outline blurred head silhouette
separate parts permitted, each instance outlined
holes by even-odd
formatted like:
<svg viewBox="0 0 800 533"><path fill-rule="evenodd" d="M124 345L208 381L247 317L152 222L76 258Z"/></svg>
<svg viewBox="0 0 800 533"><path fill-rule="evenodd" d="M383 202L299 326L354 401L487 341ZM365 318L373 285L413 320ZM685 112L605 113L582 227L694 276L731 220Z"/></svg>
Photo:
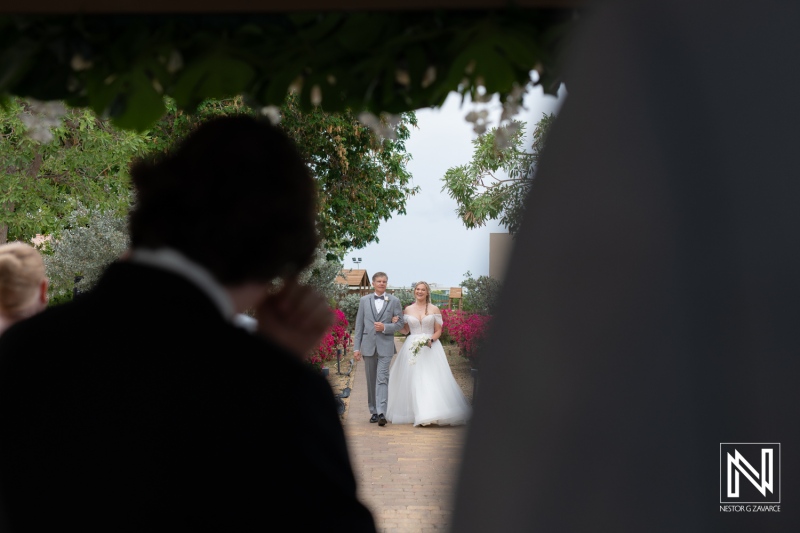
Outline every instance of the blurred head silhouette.
<svg viewBox="0 0 800 533"><path fill-rule="evenodd" d="M222 285L238 285L251 282L265 282L277 277L291 276L310 264L317 241L315 210L316 192L313 178L294 144L282 131L265 120L243 115L217 118L203 123L168 155L140 162L132 167L131 174L137 195L136 205L129 218L132 248L173 248L208 269Z"/></svg>

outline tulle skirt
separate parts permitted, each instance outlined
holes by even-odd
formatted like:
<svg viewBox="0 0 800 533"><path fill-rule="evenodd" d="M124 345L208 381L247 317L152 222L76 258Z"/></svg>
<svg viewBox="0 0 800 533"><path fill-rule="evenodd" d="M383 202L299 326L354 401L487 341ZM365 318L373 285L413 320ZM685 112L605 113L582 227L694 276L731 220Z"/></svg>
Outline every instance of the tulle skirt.
<svg viewBox="0 0 800 533"><path fill-rule="evenodd" d="M449 366L443 347L439 341L434 341L431 347L422 347L415 358L410 351L411 343L420 335L409 335L391 365L388 392L387 420L395 424L413 423L415 426L433 424L442 425L461 425L467 422L471 414L471 406L454 378ZM410 358L415 359L415 364L410 364Z"/></svg>

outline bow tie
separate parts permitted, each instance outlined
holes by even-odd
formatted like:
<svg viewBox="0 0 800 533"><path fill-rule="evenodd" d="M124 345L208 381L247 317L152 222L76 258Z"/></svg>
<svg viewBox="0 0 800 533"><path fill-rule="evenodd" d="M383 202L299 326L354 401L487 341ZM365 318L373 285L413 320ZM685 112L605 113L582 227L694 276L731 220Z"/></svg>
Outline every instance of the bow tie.
<svg viewBox="0 0 800 533"><path fill-rule="evenodd" d="M384 298L384 296L382 296L374 295L374 299L377 300L383 300Z"/></svg>

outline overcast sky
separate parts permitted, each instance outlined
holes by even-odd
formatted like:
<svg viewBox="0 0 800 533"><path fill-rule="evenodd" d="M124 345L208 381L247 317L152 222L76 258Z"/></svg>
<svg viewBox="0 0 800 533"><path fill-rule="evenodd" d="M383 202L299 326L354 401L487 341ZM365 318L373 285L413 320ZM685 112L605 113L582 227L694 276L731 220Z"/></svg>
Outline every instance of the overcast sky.
<svg viewBox="0 0 800 533"><path fill-rule="evenodd" d="M420 187L420 193L408 199L406 215L397 215L381 224L378 233L379 242L347 254L344 263L345 268L356 268L353 257L363 259L358 268L366 269L370 277L377 271L385 271L389 278L389 286L410 286L414 281L422 280L445 287L457 287L468 270L475 277L489 274L489 245L490 233L507 233L506 229L495 222L477 229L466 229L455 211L458 205L442 189L441 179L449 168L467 163L471 160L473 148L472 142L477 136L464 117L473 107L467 102L461 107L460 96L453 92L441 108L435 110L427 109L416 111L419 127L413 130L405 147L412 157L407 167L413 178L413 185ZM527 123L526 133L530 133L544 113L556 113L565 96L565 90L561 90L558 97L545 95L540 88L529 91L524 101L525 109L516 118ZM488 105L497 111L491 115L490 127L496 125L500 110L496 101Z"/></svg>

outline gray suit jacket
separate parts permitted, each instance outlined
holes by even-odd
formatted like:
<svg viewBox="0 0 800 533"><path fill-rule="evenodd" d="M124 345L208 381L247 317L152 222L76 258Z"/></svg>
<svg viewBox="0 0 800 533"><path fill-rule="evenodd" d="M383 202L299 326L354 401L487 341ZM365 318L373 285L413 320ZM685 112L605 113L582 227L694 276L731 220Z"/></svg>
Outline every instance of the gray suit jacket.
<svg viewBox="0 0 800 533"><path fill-rule="evenodd" d="M374 292L361 298L357 315L355 328L354 351L361 351L363 356L371 356L377 354L383 356L391 356L395 353L394 333L402 328L404 324L404 320L401 303L399 299L387 293L388 301L385 301L382 310L378 312L375 305ZM374 330L374 322L382 322L385 326L384 332L379 333ZM399 320L395 323L391 323L394 316L398 316Z"/></svg>

